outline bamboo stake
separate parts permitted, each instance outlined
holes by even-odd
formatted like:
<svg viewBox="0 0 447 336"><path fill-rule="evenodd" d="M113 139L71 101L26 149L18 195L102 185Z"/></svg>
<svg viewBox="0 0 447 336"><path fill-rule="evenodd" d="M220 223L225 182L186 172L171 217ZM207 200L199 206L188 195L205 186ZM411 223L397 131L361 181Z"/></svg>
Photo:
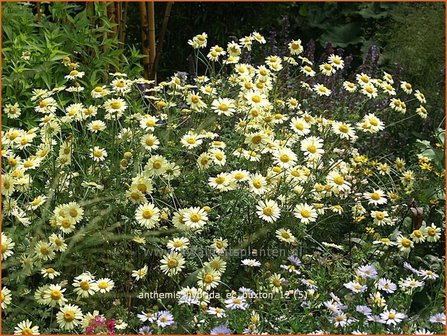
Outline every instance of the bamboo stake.
<svg viewBox="0 0 447 336"><path fill-rule="evenodd" d="M122 13L122 3L120 2L115 2L116 8L116 18L115 23L116 21L117 27L116 32L118 37L120 36L122 27L121 28L121 23L122 17L121 19Z"/></svg>
<svg viewBox="0 0 447 336"><path fill-rule="evenodd" d="M117 33L117 24L116 26L117 21L116 8L117 3L110 3L108 7L108 16L110 19L114 24L112 28L113 32L111 35L113 36L114 35Z"/></svg>
<svg viewBox="0 0 447 336"><path fill-rule="evenodd" d="M86 13L90 23L92 26L94 23L94 3L92 2L87 2L86 5Z"/></svg>
<svg viewBox="0 0 447 336"><path fill-rule="evenodd" d="M111 3L106 3L105 10L105 16L108 16L109 12L108 6L109 8L110 4ZM107 50L106 44L105 43L102 47L103 51L104 52L108 51ZM107 32L104 32L103 34L104 36L104 40L107 39L108 35ZM103 25L105 25L104 22Z"/></svg>
<svg viewBox="0 0 447 336"><path fill-rule="evenodd" d="M40 23L41 19L41 7L39 2L36 3L37 18L37 22Z"/></svg>
<svg viewBox="0 0 447 336"><path fill-rule="evenodd" d="M128 6L128 2L125 2L124 4L124 8L122 17L121 26L121 30L119 38L120 43L124 46L125 38L126 26L127 20Z"/></svg>
<svg viewBox="0 0 447 336"><path fill-rule="evenodd" d="M150 1L147 5L147 10L148 10L147 14L147 18L149 26L149 73L151 76L150 79L155 79L152 75L156 75L153 72L154 65L156 52L155 31L155 14L154 1Z"/></svg>
<svg viewBox="0 0 447 336"><path fill-rule="evenodd" d="M172 7L174 3L175 2L168 2L166 6L164 17L160 34L159 39L158 47L155 58L154 65L153 70L152 68L151 78L155 78L157 73L159 61L160 61L161 56L166 34L169 20Z"/></svg>
<svg viewBox="0 0 447 336"><path fill-rule="evenodd" d="M150 64L147 31L148 31L147 17L146 4L145 2L140 2L139 5L140 12L140 16L141 36L142 42L143 56L144 54L143 60L144 76L147 80L149 77L149 64Z"/></svg>
<svg viewBox="0 0 447 336"><path fill-rule="evenodd" d="M96 23L95 13L95 6L93 2L88 2L87 1L85 10L89 23L90 27L94 27ZM87 52L89 56L93 58L98 56L94 48L90 47L87 47Z"/></svg>

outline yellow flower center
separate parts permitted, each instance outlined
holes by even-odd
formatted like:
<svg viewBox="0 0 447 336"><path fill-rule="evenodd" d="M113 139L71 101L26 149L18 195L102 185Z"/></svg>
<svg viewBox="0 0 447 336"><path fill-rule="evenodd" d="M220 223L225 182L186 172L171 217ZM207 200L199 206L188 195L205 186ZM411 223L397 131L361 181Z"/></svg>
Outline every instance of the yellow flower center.
<svg viewBox="0 0 447 336"><path fill-rule="evenodd" d="M401 244L403 247L407 247L406 248L411 246L411 241L408 239L407 238L403 238L401 242Z"/></svg>
<svg viewBox="0 0 447 336"><path fill-rule="evenodd" d="M313 154L315 154L317 151L317 147L314 145L311 145L307 146L307 151Z"/></svg>
<svg viewBox="0 0 447 336"><path fill-rule="evenodd" d="M49 250L48 246L42 246L40 249L40 253L43 255L48 255L50 252L50 248Z"/></svg>
<svg viewBox="0 0 447 336"><path fill-rule="evenodd" d="M281 236L285 239L289 239L291 237L289 233L285 231L281 233Z"/></svg>
<svg viewBox="0 0 447 336"><path fill-rule="evenodd" d="M282 154L279 158L281 162L282 162L286 163L290 161L290 157L286 154Z"/></svg>
<svg viewBox="0 0 447 336"><path fill-rule="evenodd" d="M78 212L77 209L73 208L72 207L69 211L69 213L71 217L75 217L78 216Z"/></svg>
<svg viewBox="0 0 447 336"><path fill-rule="evenodd" d="M259 111L255 109L252 109L254 110L250 110L252 111L250 112L253 117L255 118L259 116Z"/></svg>
<svg viewBox="0 0 447 336"><path fill-rule="evenodd" d="M58 290L52 290L50 295L52 300L60 300L62 296L62 293Z"/></svg>
<svg viewBox="0 0 447 336"><path fill-rule="evenodd" d="M342 176L338 176L334 178L334 182L338 185L342 185L344 182L344 178Z"/></svg>
<svg viewBox="0 0 447 336"><path fill-rule="evenodd" d="M90 288L90 283L89 285L88 281L84 281L86 280L82 281L81 280L80 285L81 289L85 290L89 290Z"/></svg>
<svg viewBox="0 0 447 336"><path fill-rule="evenodd" d="M301 216L305 218L307 218L311 217L312 214L310 213L312 212L307 209L302 209L300 212Z"/></svg>
<svg viewBox="0 0 447 336"><path fill-rule="evenodd" d="M201 215L197 213L195 213L190 216L190 220L195 223L199 222L201 219Z"/></svg>
<svg viewBox="0 0 447 336"><path fill-rule="evenodd" d="M95 150L94 151L94 156L98 158L101 158L103 156L103 152L101 150L97 149Z"/></svg>
<svg viewBox="0 0 447 336"><path fill-rule="evenodd" d="M295 122L294 124L295 128L296 128L301 131L305 130L304 129L304 124L300 122Z"/></svg>
<svg viewBox="0 0 447 336"><path fill-rule="evenodd" d="M234 177L236 180L242 180L240 179L244 178L244 174L240 172L239 172L235 174Z"/></svg>
<svg viewBox="0 0 447 336"><path fill-rule="evenodd" d="M206 274L203 279L204 282L208 284L212 283L214 280L214 279L213 275L210 274Z"/></svg>
<svg viewBox="0 0 447 336"><path fill-rule="evenodd" d="M117 101L115 101L111 103L111 107L114 109L118 109L121 108L121 102Z"/></svg>
<svg viewBox="0 0 447 336"><path fill-rule="evenodd" d="M380 199L380 194L376 192L373 192L371 195L371 199L377 201Z"/></svg>
<svg viewBox="0 0 447 336"><path fill-rule="evenodd" d="M175 241L173 245L175 246L173 247L179 248L177 247L181 247L185 244L180 240L176 240L178 241Z"/></svg>
<svg viewBox="0 0 447 336"><path fill-rule="evenodd" d="M215 179L216 184L223 184L225 182L225 178L222 176L220 176Z"/></svg>
<svg viewBox="0 0 447 336"><path fill-rule="evenodd" d="M277 287L281 287L281 280L277 278L275 278L272 282L273 286Z"/></svg>
<svg viewBox="0 0 447 336"><path fill-rule="evenodd" d="M73 321L75 317L75 313L73 311L69 310L64 313L64 320L68 322L69 322Z"/></svg>
<svg viewBox="0 0 447 336"><path fill-rule="evenodd" d="M27 327L26 327L22 329L21 334L24 335L32 335L33 333L32 329Z"/></svg>
<svg viewBox="0 0 447 336"><path fill-rule="evenodd" d="M150 219L153 215L154 212L152 211L153 210L147 209L143 211L142 217L145 219Z"/></svg>
<svg viewBox="0 0 447 336"><path fill-rule="evenodd" d="M200 164L204 165L208 164L209 160L208 157L204 156L205 157L201 157L200 160ZM221 178L220 176L218 179Z"/></svg>
<svg viewBox="0 0 447 336"><path fill-rule="evenodd" d="M215 155L216 159L220 160L219 161L223 159L224 157L223 153L219 152L218 151Z"/></svg>
<svg viewBox="0 0 447 336"><path fill-rule="evenodd" d="M161 161L157 160L155 162L154 160L153 167L155 169L159 169L163 166L162 165Z"/></svg>
<svg viewBox="0 0 447 336"><path fill-rule="evenodd" d="M378 120L374 119L371 119L370 122L371 125L374 126L378 126L379 122L378 124Z"/></svg>
<svg viewBox="0 0 447 336"><path fill-rule="evenodd" d="M259 180L254 180L253 182L253 186L258 189L262 187L262 182Z"/></svg>
<svg viewBox="0 0 447 336"><path fill-rule="evenodd" d="M384 218L384 213L382 212L376 212L375 216L377 220L383 220Z"/></svg>
<svg viewBox="0 0 447 336"><path fill-rule="evenodd" d="M259 95L256 95L252 96L252 101L255 103L260 103L261 101L261 97Z"/></svg>
<svg viewBox="0 0 447 336"><path fill-rule="evenodd" d="M436 230L433 228L431 227L427 229L427 234L430 236L435 236L436 234Z"/></svg>
<svg viewBox="0 0 447 336"><path fill-rule="evenodd" d="M71 227L72 223L69 219L63 219L61 223L61 225L62 227L67 229L67 228Z"/></svg>
<svg viewBox="0 0 447 336"><path fill-rule="evenodd" d="M156 103L156 107L159 109L163 108L167 106L167 103L163 101L159 101Z"/></svg>
<svg viewBox="0 0 447 336"><path fill-rule="evenodd" d="M178 265L178 261L176 259L172 258L170 259L169 259L167 264L168 268L172 269L173 268L177 267Z"/></svg>
<svg viewBox="0 0 447 336"><path fill-rule="evenodd" d="M348 133L349 131L349 127L346 125L342 125L339 127L339 131L343 133Z"/></svg>
<svg viewBox="0 0 447 336"><path fill-rule="evenodd" d="M218 108L220 109L218 110L224 111L228 111L229 107L226 103L221 103Z"/></svg>
<svg viewBox="0 0 447 336"><path fill-rule="evenodd" d="M263 214L267 216L271 216L273 214L273 210L272 207L268 206L267 208L266 206L263 210Z"/></svg>
<svg viewBox="0 0 447 336"><path fill-rule="evenodd" d="M291 175L295 177L297 177L301 176L300 172L297 170L295 169L291 171Z"/></svg>
<svg viewBox="0 0 447 336"><path fill-rule="evenodd" d="M368 83L369 81L369 80L368 76L364 75L360 77L360 80L365 83Z"/></svg>
<svg viewBox="0 0 447 336"><path fill-rule="evenodd" d="M146 184L142 183L139 183L137 186L137 188L140 192L145 193L147 191L147 187Z"/></svg>
<svg viewBox="0 0 447 336"><path fill-rule="evenodd" d="M146 126L149 127L154 127L156 124L155 120L151 119L150 119L146 121Z"/></svg>
<svg viewBox="0 0 447 336"><path fill-rule="evenodd" d="M105 289L109 287L108 283L105 281L101 281L103 282L98 283L98 287L101 289Z"/></svg>

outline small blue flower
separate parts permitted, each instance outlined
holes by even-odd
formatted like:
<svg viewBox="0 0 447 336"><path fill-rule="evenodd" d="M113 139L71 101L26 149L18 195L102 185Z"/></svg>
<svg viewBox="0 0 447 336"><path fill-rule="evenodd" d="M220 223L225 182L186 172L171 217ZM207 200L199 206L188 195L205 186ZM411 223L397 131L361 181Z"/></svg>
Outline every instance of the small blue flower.
<svg viewBox="0 0 447 336"><path fill-rule="evenodd" d="M301 266L301 260L297 257L293 255L292 255L288 257L288 260L293 263L297 266Z"/></svg>
<svg viewBox="0 0 447 336"><path fill-rule="evenodd" d="M210 332L211 335L227 334L231 334L231 330L225 325L221 325L214 327Z"/></svg>
<svg viewBox="0 0 447 336"><path fill-rule="evenodd" d="M153 334L152 333L152 329L148 326L144 326L139 329L138 334L147 335Z"/></svg>

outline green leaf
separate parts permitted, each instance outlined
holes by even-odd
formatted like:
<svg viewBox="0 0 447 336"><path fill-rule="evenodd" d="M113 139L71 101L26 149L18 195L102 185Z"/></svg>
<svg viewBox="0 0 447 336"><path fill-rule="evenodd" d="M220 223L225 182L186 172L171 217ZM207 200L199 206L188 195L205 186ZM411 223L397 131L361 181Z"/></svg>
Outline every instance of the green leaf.
<svg viewBox="0 0 447 336"><path fill-rule="evenodd" d="M301 4L299 8L299 14L304 17L308 16L308 5L306 4Z"/></svg>
<svg viewBox="0 0 447 336"><path fill-rule="evenodd" d="M336 26L324 33L320 36L319 40L323 45L328 42L332 43L335 46L342 47L346 47L346 46L363 42L365 39L361 36L362 30L361 32L360 24L356 22L353 22L339 26Z"/></svg>

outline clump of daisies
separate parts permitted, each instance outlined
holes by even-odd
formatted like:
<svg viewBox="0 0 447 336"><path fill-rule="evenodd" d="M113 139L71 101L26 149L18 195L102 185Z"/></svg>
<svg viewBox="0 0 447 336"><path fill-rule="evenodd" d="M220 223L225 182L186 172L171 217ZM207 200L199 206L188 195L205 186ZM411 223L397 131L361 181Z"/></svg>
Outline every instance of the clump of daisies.
<svg viewBox="0 0 447 336"><path fill-rule="evenodd" d="M1 240L4 283L1 300L7 328L25 334L53 331L94 333L138 330L140 334L165 333L376 333L441 332L443 300L436 290L444 287L443 258L436 254L443 237L442 195L436 194L417 200L418 180L442 177L446 170L433 162L435 154L429 151L403 158L384 148L381 156L374 155L370 147L389 129L404 119L424 120L428 114L425 96L410 84L384 71L378 76L366 71L346 75L345 61L340 54L328 54L320 65L308 60L301 40L295 38L287 46L289 53L258 58L266 40L258 31L224 45L209 46L206 32L188 41L198 59L209 65L205 74L177 73L160 84L140 78L132 79L122 72L111 73L108 81L89 84L81 64L68 57L59 65L67 69L62 86L34 90L24 102L4 97L5 122L2 128L2 188L3 230ZM39 321L17 320L19 308L21 312L55 311L55 319L44 316ZM417 312L413 303L421 292L433 300L429 309ZM29 123L18 122L24 113L33 116ZM109 309L102 316L94 308Z"/></svg>

